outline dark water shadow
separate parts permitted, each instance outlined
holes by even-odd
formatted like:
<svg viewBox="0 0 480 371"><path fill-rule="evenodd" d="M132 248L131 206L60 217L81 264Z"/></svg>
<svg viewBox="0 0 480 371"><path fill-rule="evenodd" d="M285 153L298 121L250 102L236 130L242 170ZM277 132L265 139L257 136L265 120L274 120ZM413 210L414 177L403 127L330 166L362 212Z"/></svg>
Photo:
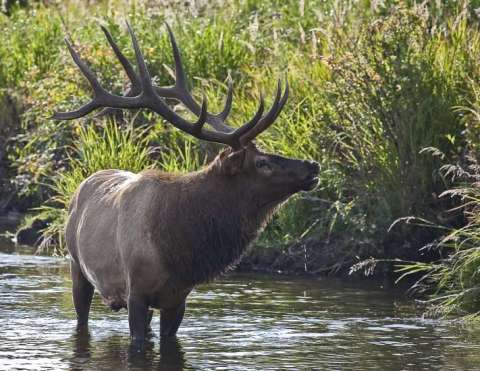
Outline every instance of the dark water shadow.
<svg viewBox="0 0 480 371"><path fill-rule="evenodd" d="M158 343L153 335L147 338L142 348L131 346L128 339L124 337L110 337L102 341L93 341L89 330L85 328L77 328L72 336L72 357L68 360L70 368L73 371L89 369L93 367L97 370L165 370L178 371L192 368L187 365L184 352L181 343L178 338L161 339Z"/></svg>
<svg viewBox="0 0 480 371"><path fill-rule="evenodd" d="M70 359L71 365L71 370L78 370L82 369L82 365L86 364L90 361L91 357L91 349L90 342L91 336L88 328L77 328L73 335L73 341L72 358Z"/></svg>
<svg viewBox="0 0 480 371"><path fill-rule="evenodd" d="M168 370L177 371L186 369L185 353L180 342L177 338L169 338L167 339L161 339L159 345L157 345L151 340L146 341L143 349L139 350L136 348L129 347L127 359L127 368L131 370L142 369Z"/></svg>
<svg viewBox="0 0 480 371"><path fill-rule="evenodd" d="M178 338L174 337L161 340L160 345L160 370L181 370L185 369L187 365L185 356L185 352L183 351L182 346Z"/></svg>

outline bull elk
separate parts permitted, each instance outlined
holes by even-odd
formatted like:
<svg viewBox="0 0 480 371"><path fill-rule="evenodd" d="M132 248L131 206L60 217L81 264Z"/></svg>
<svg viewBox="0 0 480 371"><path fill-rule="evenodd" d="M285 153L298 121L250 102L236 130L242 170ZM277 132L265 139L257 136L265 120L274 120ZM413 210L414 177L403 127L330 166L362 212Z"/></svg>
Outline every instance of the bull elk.
<svg viewBox="0 0 480 371"><path fill-rule="evenodd" d="M229 86L224 109L218 114L208 113L206 100L200 105L196 102L188 88L179 50L171 28L167 25L175 63L175 85L168 87L160 87L153 83L134 32L127 23L135 54L136 70L122 53L106 28L101 28L132 85L125 95L115 95L106 91L66 38L66 43L72 58L93 89L93 99L75 111L54 113L53 118L59 120L80 118L97 109L150 109L177 128L199 139L228 146L215 159L202 170L184 174L174 174L153 170L147 170L137 174L119 170L102 170L85 179L77 189L70 204L66 232L66 242L71 258L71 275L73 283L73 299L79 326L87 326L92 297L96 289L110 309L127 308L131 338L134 344L142 345L155 308L160 310L161 337L175 336L184 315L186 298L196 285L211 280L235 264L249 245L255 240L279 206L296 192L313 190L318 181L319 165L314 162L286 158L262 152L251 142L275 121L285 104L288 96L288 81L283 92L279 81L274 101L268 112L264 113L264 101L261 97L258 110L248 122L234 129L225 122L232 105L232 85ZM164 98L173 98L185 105L198 119L194 122L187 121L168 107ZM207 122L212 129L204 128Z"/></svg>

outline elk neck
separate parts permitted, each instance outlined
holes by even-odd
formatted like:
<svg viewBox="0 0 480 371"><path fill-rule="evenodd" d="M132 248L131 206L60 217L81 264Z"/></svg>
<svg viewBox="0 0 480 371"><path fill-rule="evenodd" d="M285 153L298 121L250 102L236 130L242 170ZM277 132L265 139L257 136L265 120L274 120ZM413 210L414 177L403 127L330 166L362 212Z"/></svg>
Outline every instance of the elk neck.
<svg viewBox="0 0 480 371"><path fill-rule="evenodd" d="M263 206L248 187L248 181L239 176L227 177L218 174L209 167L202 171L181 175L168 181L175 189L175 199L165 211L166 215L175 219L177 227L157 237L168 250L167 263L171 271L175 276L174 280L193 285L211 280L236 264L249 245L257 238L282 200L277 203L273 202ZM156 223L162 223L162 217L156 219ZM159 209L166 205L159 205Z"/></svg>

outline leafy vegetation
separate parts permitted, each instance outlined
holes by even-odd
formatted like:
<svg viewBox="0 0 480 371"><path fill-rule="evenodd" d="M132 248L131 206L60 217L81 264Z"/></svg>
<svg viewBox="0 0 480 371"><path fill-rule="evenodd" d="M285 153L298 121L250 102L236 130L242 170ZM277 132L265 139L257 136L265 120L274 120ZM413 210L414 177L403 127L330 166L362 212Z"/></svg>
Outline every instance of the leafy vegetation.
<svg viewBox="0 0 480 371"><path fill-rule="evenodd" d="M479 299L480 281L480 170L478 146L471 136L476 136L476 131L479 115L477 99L472 107L458 108L464 115L464 120L467 125L466 135L469 139L470 151L462 163L441 166L441 173L454 181L455 186L443 192L440 197L458 200L458 206L447 212L445 216L461 216L461 222L454 225L450 225L417 218L408 218L409 223L421 224L425 228L435 229L441 231L440 237L423 247L421 251L433 250L438 253L439 258L433 261L415 262L405 262L398 264L398 272L402 274L399 279L407 277L415 277L416 281L411 289L414 293L428 296L425 302L427 313L432 316L462 315L467 319L480 319L480 303ZM433 155L444 158L444 154L433 148Z"/></svg>
<svg viewBox="0 0 480 371"><path fill-rule="evenodd" d="M171 84L172 57L163 24L165 20L173 26L195 94L205 92L211 111L221 110L229 74L236 83L231 123L241 123L255 111L261 90L270 98L276 79L287 73L293 95L277 123L257 140L263 148L286 155L317 160L322 165L321 185L314 194L298 196L288 204L259 241L258 248L283 250L305 240L322 271L340 269L367 258L418 261L428 270L440 260L441 269L427 278L443 292L474 285L459 284L458 277L465 277L462 266L473 272L477 260L467 259L462 248L417 250L422 245L441 240L443 231L454 228L456 245L465 231L476 233L474 214L446 216L445 211L460 204L459 197L438 197L445 189L456 186L440 169L443 163L461 164L469 150L476 157L480 140L478 128L478 97L480 42L476 1L398 2L296 0L167 2L160 9L147 1L125 2L110 0L85 3L73 0L15 9L9 16L0 16L0 89L4 95L19 97L23 111L16 135L9 140L7 151L9 184L16 189L16 205L40 206L39 212L51 220L47 236L60 235L70 194L82 179L98 169L116 167L137 171L151 165L170 171L187 171L201 167L217 152L217 148L188 138L149 112L128 113L114 124L98 118L62 123L47 119L56 110L68 110L89 99L90 90L73 64L62 39L67 34L100 77L103 84L119 94L127 83L97 23L107 26L128 58L133 56L124 21L128 19L136 31L151 70L160 84ZM443 227L431 229L401 223L388 232L394 220L413 215ZM421 150L433 146L444 156L440 159ZM476 192L474 179L468 189ZM439 280L448 271L449 280ZM466 238L474 248L474 239ZM459 106L473 107L467 111Z"/></svg>

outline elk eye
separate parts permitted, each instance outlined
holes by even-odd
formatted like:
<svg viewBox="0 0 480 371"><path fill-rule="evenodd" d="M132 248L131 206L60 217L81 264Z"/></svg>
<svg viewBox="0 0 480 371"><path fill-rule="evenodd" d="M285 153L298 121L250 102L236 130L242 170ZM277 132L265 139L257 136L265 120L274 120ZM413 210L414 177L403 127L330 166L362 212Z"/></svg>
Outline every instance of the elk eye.
<svg viewBox="0 0 480 371"><path fill-rule="evenodd" d="M270 167L266 160L260 160L256 161L256 168L260 169L263 168L270 168Z"/></svg>

